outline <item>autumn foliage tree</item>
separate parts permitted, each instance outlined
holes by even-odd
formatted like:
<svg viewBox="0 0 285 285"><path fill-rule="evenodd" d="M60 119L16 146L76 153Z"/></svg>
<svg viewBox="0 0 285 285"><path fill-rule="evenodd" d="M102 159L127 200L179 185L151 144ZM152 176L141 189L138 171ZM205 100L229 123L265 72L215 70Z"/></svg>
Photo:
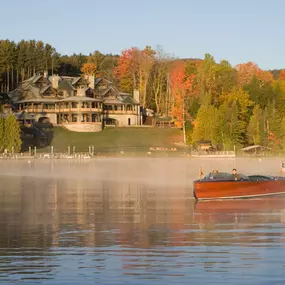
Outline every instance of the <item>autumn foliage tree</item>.
<svg viewBox="0 0 285 285"><path fill-rule="evenodd" d="M193 86L194 78L194 74L190 75L186 73L186 64L183 62L179 62L174 65L171 71L170 76L170 81L171 91L173 103L171 113L176 122L178 127L183 127L184 135L184 142L186 142L186 132L185 127L186 115L188 115L188 119L192 119L188 113L186 112L190 97Z"/></svg>
<svg viewBox="0 0 285 285"><path fill-rule="evenodd" d="M138 48L132 47L133 48L123 50L121 55L118 60L118 63L115 69L114 68L114 73L118 80L119 80L119 84L122 90L126 91L131 93L133 89L137 89L139 86L139 78L140 56L140 51Z"/></svg>
<svg viewBox="0 0 285 285"><path fill-rule="evenodd" d="M121 56L119 57L117 66L114 70L115 75L119 82L121 89L130 93L135 89L138 89L140 92L140 100L144 108L146 106L147 96L147 92L149 80L150 75L153 67L156 60L155 57L156 51L149 46L147 46L142 50L134 47L129 49L123 50Z"/></svg>
<svg viewBox="0 0 285 285"><path fill-rule="evenodd" d="M156 117L166 117L170 116L185 130L186 120L191 142L195 143L199 139L209 139L222 149L229 149L236 145L260 144L285 152L285 70L263 70L256 64L252 62L243 63L233 67L225 59L217 63L213 56L207 53L203 59L179 59L171 57L161 49L148 46L142 49L135 47L124 49L120 55L104 54L97 50L87 55L83 54L59 55L51 45L34 40L15 42L7 40L0 40L0 92L8 92L15 88L21 81L48 70L49 74L53 71L61 75L72 76L78 76L82 73L88 76L103 77L113 82L122 91L132 94L135 88L140 91L140 103L143 108L149 108L154 110ZM0 133L3 132L4 119L0 123ZM6 123L12 124L12 119L10 118ZM4 146L3 137L0 145ZM15 134L19 133L16 129Z"/></svg>
<svg viewBox="0 0 285 285"><path fill-rule="evenodd" d="M95 76L97 68L96 64L92 63L84 63L81 69L81 72L87 75L94 76Z"/></svg>
<svg viewBox="0 0 285 285"><path fill-rule="evenodd" d="M285 70L283 70L285 69L281 70L279 76L279 80L283 80L281 81L285 80Z"/></svg>
<svg viewBox="0 0 285 285"><path fill-rule="evenodd" d="M261 84L268 82L273 80L273 76L270 72L266 71L264 71L258 67L258 65L252 62L247 62L249 63L240 64L236 66L236 68L238 72L238 83L241 87L249 83L255 76L260 80Z"/></svg>

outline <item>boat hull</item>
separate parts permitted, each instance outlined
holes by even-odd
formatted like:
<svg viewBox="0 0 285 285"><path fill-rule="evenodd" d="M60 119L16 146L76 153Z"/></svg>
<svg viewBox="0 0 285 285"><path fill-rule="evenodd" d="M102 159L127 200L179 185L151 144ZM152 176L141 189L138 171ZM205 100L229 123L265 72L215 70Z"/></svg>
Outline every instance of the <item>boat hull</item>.
<svg viewBox="0 0 285 285"><path fill-rule="evenodd" d="M198 200L221 199L229 199L246 198L259 197L271 195L276 195L285 194L285 180L281 179L280 180L258 181L204 181L200 180L194 181L193 190L194 197Z"/></svg>

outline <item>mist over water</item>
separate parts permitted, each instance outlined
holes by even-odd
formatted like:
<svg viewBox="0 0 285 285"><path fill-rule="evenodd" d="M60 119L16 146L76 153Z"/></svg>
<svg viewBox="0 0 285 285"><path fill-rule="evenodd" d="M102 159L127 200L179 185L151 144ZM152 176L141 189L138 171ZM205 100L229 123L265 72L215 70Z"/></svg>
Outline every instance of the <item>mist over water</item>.
<svg viewBox="0 0 285 285"><path fill-rule="evenodd" d="M92 160L47 160L17 161L7 160L0 163L0 283L7 284L144 284L285 284L285 197L281 196L269 198L225 201L194 202L192 195L192 181L198 178L199 167L203 166L205 173L214 169L230 172L233 167L246 174L264 174L279 175L280 159L270 158L203 159L177 158L101 158Z"/></svg>
<svg viewBox="0 0 285 285"><path fill-rule="evenodd" d="M66 179L80 179L96 181L121 182L136 183L166 187L171 186L176 186L189 187L193 180L199 178L199 170L201 166L206 174L215 168L222 172L231 172L232 168L237 168L239 172L246 174L257 174L279 175L281 158L237 158L217 159L169 158L96 158L98 159L66 160L33 160L29 161L25 160L10 160L0 161L1 170L0 175L25 176L42 178L47 177Z"/></svg>

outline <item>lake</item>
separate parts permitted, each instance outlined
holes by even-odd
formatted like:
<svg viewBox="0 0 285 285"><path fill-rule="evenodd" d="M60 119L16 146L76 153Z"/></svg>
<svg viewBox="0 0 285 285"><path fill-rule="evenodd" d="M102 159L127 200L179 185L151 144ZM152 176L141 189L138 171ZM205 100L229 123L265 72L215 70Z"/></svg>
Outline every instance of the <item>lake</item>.
<svg viewBox="0 0 285 285"><path fill-rule="evenodd" d="M11 284L144 284L285 284L285 197L281 196L269 198L225 201L194 202L192 195L192 181L197 178L200 165L208 172L213 168L228 172L234 167L245 173L279 174L280 160L275 158L249 159L244 158L207 160L183 158L160 159L148 158L142 159L103 158L89 161L52 161L48 160L20 161L0 161L0 283Z"/></svg>

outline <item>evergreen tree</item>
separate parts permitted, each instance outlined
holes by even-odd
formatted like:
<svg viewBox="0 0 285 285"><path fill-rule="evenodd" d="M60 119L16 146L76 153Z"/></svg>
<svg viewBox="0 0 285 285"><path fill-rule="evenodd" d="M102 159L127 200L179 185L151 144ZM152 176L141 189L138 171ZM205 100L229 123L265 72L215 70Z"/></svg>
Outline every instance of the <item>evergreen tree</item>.
<svg viewBox="0 0 285 285"><path fill-rule="evenodd" d="M214 145L217 141L217 134L216 136L217 128L217 110L214 106L210 105L205 105L203 104L200 108L197 115L193 132L193 141L196 142L200 140L211 140Z"/></svg>
<svg viewBox="0 0 285 285"><path fill-rule="evenodd" d="M232 104L230 111L231 116L230 117L230 138L232 143L231 146L240 145L244 143L244 138L245 126L242 120L239 120L239 113L238 106L236 101L235 100Z"/></svg>
<svg viewBox="0 0 285 285"><path fill-rule="evenodd" d="M3 142L4 149L6 149L9 151L7 152L12 152L14 148L14 152L19 152L21 148L22 141L21 140L20 132L20 128L19 124L16 119L14 115L9 115L5 120L4 128L5 130L3 138L4 144Z"/></svg>
<svg viewBox="0 0 285 285"><path fill-rule="evenodd" d="M249 124L247 130L248 138L248 142L251 144L256 144L254 145L261 144L261 135L262 133L261 128L263 128L263 126L262 122L263 116L262 111L259 105L256 105L253 110L253 115L251 116Z"/></svg>
<svg viewBox="0 0 285 285"><path fill-rule="evenodd" d="M235 101L231 102L233 103L227 102L220 106L218 113L217 134L217 141L222 145L223 149L233 149L234 146L237 146L243 143L243 126L241 122L238 117L238 110L237 105Z"/></svg>

